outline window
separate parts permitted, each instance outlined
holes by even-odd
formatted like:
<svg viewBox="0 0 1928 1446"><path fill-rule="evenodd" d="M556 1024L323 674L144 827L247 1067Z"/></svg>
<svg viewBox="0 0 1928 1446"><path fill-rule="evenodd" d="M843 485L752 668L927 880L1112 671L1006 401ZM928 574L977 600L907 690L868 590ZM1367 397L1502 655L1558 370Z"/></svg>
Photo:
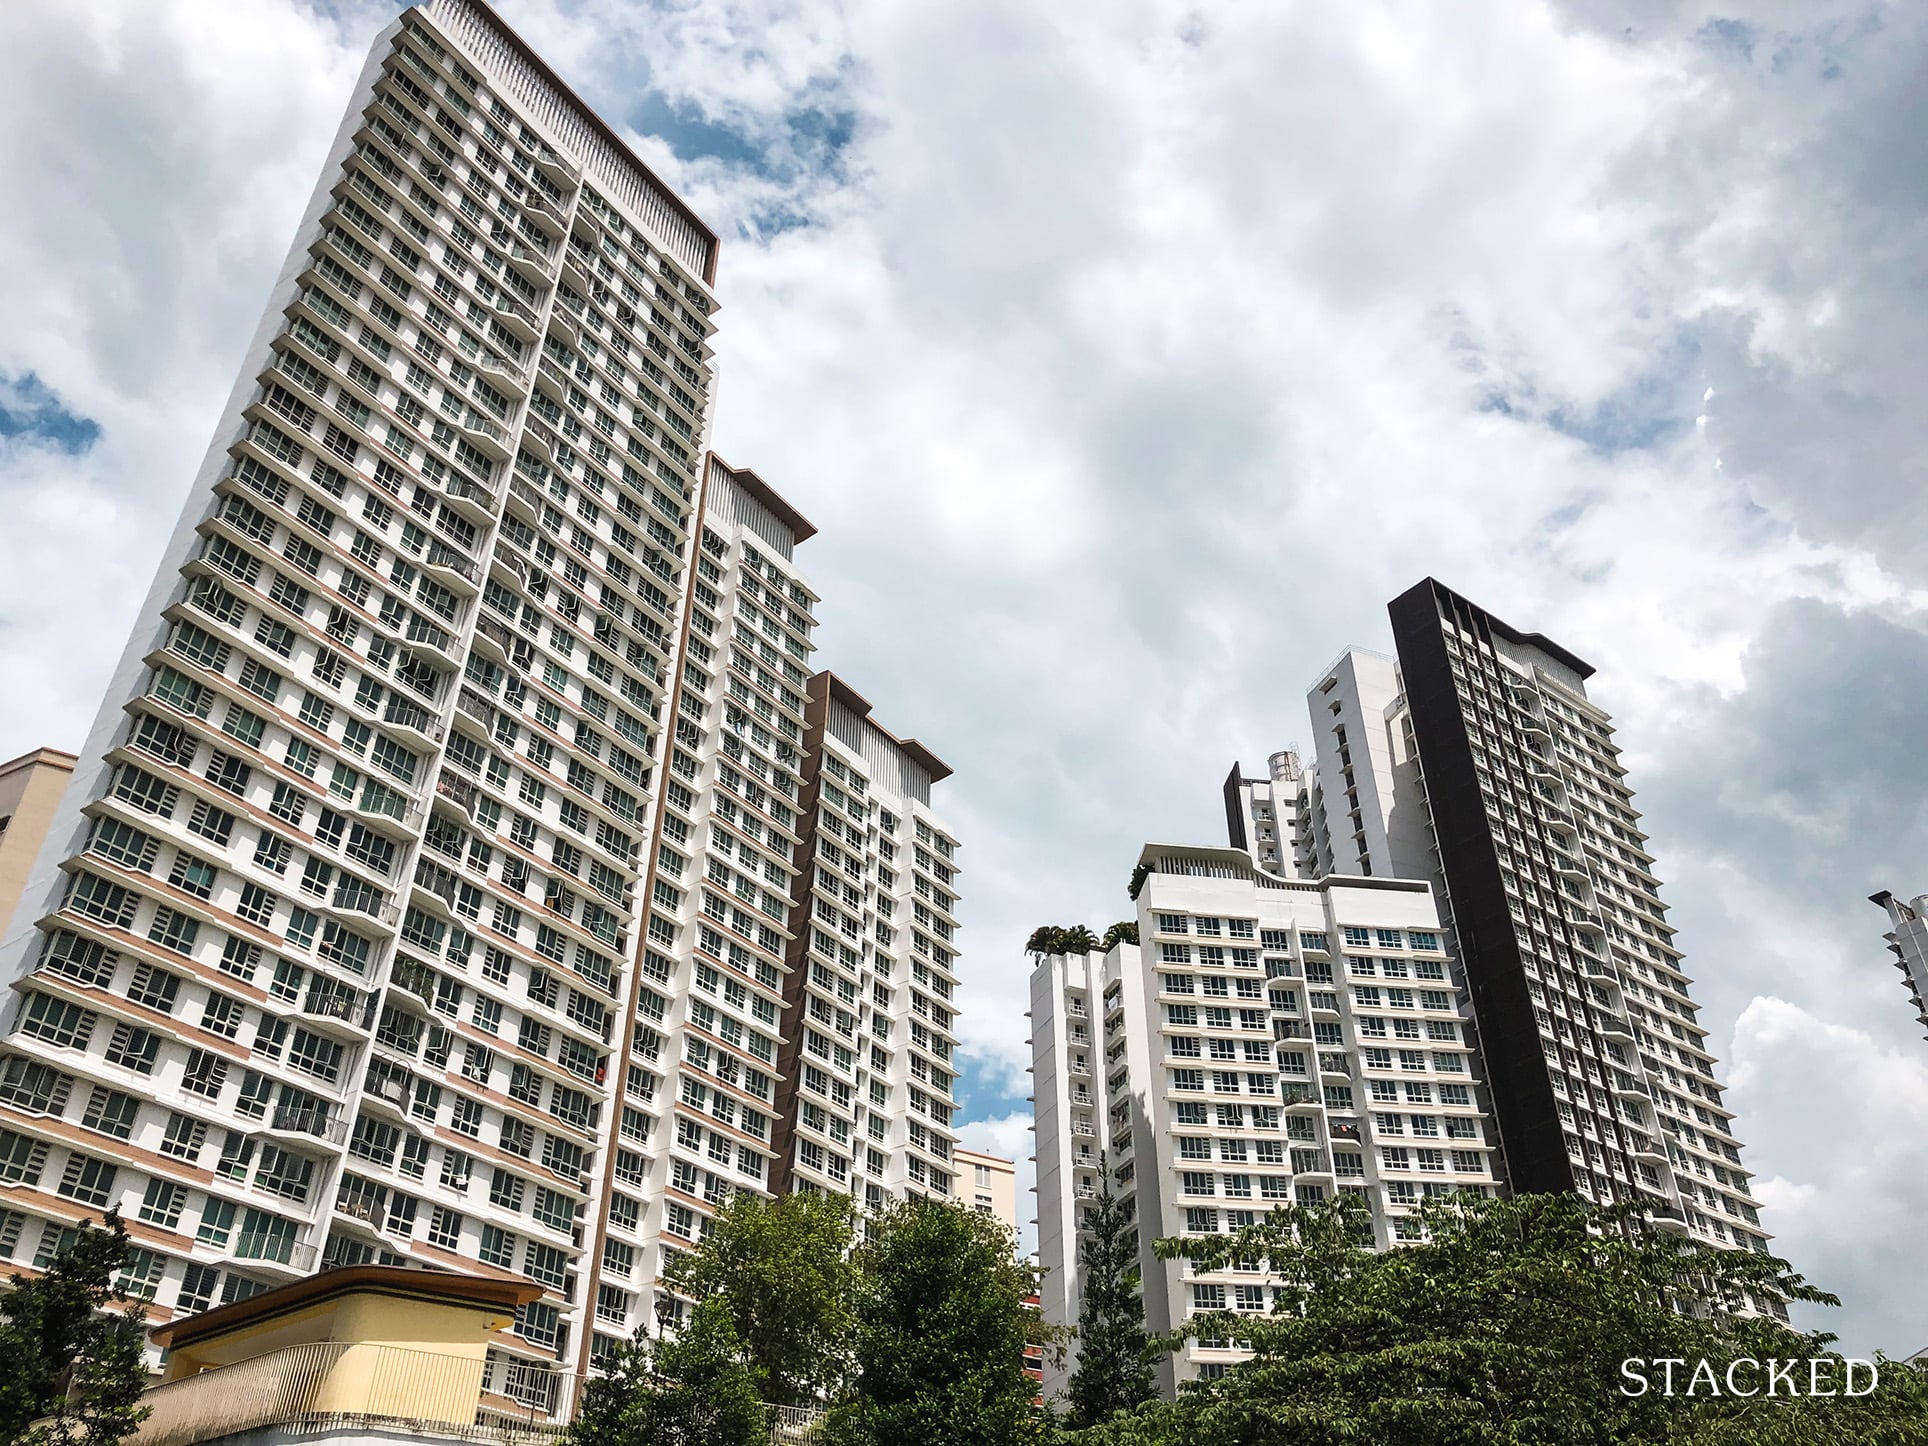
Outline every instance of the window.
<svg viewBox="0 0 1928 1446"><path fill-rule="evenodd" d="M107 1206L113 1198L118 1168L109 1162L77 1153L70 1155L57 1191L62 1195L91 1206Z"/></svg>
<svg viewBox="0 0 1928 1446"><path fill-rule="evenodd" d="M131 1138L139 1109L139 1103L133 1096L103 1087L95 1087L91 1094L82 1122L84 1127L124 1140Z"/></svg>
<svg viewBox="0 0 1928 1446"><path fill-rule="evenodd" d="M0 1128L0 1183L21 1183L37 1185L50 1149L49 1142Z"/></svg>
<svg viewBox="0 0 1928 1446"><path fill-rule="evenodd" d="M191 954L200 927L198 921L173 909L164 906L158 908L148 933L149 939L166 949L185 955Z"/></svg>
<svg viewBox="0 0 1928 1446"><path fill-rule="evenodd" d="M179 977L150 964L142 964L137 968L128 988L128 997L131 1001L164 1013L170 1013L177 998L181 981Z"/></svg>
<svg viewBox="0 0 1928 1446"><path fill-rule="evenodd" d="M91 1036L97 1016L75 1004L35 992L29 992L19 1028L22 1032L58 1047L83 1048Z"/></svg>

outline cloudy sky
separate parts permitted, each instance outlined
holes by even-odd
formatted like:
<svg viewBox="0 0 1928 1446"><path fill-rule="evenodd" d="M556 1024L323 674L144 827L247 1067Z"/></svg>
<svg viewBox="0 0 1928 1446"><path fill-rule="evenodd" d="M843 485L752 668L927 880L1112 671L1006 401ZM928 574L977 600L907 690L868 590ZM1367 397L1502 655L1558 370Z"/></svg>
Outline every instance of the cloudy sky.
<svg viewBox="0 0 1928 1446"><path fill-rule="evenodd" d="M1920 340L1928 331L1928 6L1855 0L1491 0L1481 4L843 0L501 0L504 12L723 234L718 451L770 479L823 529L798 557L824 595L823 653L899 732L919 736L957 768L943 800L966 843L970 1135L1027 1154L1021 940L1036 922L1111 922L1142 840L1220 838L1219 779L1305 733L1303 688L1344 645L1388 646L1385 602L1428 573L1596 663L1595 696L1615 714L1778 1249L1847 1305L1823 1318L1857 1351L1928 1346L1917 1281L1928 1200L1928 1056L1865 895L1928 890L1922 756L1928 677L1928 524ZM0 21L0 756L82 738L373 34L398 7L363 0L13 0Z"/></svg>

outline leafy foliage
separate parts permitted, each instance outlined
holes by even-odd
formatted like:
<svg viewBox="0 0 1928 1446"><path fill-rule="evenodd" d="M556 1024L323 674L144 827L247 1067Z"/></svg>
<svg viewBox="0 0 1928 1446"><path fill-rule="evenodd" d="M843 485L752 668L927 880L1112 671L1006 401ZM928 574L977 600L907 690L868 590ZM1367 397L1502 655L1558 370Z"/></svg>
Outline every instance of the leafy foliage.
<svg viewBox="0 0 1928 1446"><path fill-rule="evenodd" d="M768 1436L768 1414L732 1322L730 1307L722 1297L713 1297L698 1304L680 1331L653 1342L642 1328L618 1352L607 1373L590 1381L567 1438L569 1446L759 1446Z"/></svg>
<svg viewBox="0 0 1928 1446"><path fill-rule="evenodd" d="M768 1201L740 1192L720 1211L700 1249L677 1260L670 1277L678 1288L697 1298L722 1300L761 1398L774 1405L802 1406L835 1396L848 1373L854 1325L853 1206L848 1197L811 1192Z"/></svg>
<svg viewBox="0 0 1928 1446"><path fill-rule="evenodd" d="M1112 925L1103 941L1086 925L1064 926L1044 925L1034 930L1027 940L1026 952L1034 957L1058 955L1082 954L1109 949L1123 930L1129 928L1131 932L1130 942L1136 942L1136 924L1120 924Z"/></svg>
<svg viewBox="0 0 1928 1446"><path fill-rule="evenodd" d="M1017 1261L1011 1231L987 1214L921 1198L897 1204L879 1217L869 1240L859 1248L857 1367L854 1395L832 1413L826 1432L835 1446L1005 1446L1039 1439L1042 1424L1034 1409L1035 1384L1023 1369L1023 1349L1034 1338L1033 1313L1025 1301L1035 1288L1035 1271Z"/></svg>
<svg viewBox="0 0 1928 1446"><path fill-rule="evenodd" d="M1078 1325L1078 1361L1065 1390L1071 1426L1088 1426L1147 1403L1155 1394L1153 1361L1160 1348L1148 1339L1140 1294L1136 1233L1111 1194L1107 1182L1085 1220L1089 1231L1079 1252L1083 1292Z"/></svg>
<svg viewBox="0 0 1928 1446"><path fill-rule="evenodd" d="M1773 1257L1715 1248L1654 1229L1632 1207L1594 1207L1570 1194L1496 1200L1466 1197L1430 1202L1419 1212L1430 1234L1425 1242L1377 1253L1361 1238L1362 1209L1351 1199L1275 1211L1266 1221L1234 1236L1158 1242L1161 1256L1188 1258L1201 1270L1225 1269L1238 1259L1264 1259L1283 1282L1271 1316L1197 1316L1190 1331L1249 1340L1255 1356L1220 1379L1077 1434L1082 1446L1224 1446L1278 1442L1301 1446L1388 1441L1408 1446L1627 1446L1928 1441L1928 1379L1900 1362L1882 1362L1879 1389L1865 1399L1662 1395L1625 1396L1621 1363L1632 1359L1708 1360L1719 1376L1733 1360L1825 1356L1832 1337L1799 1333L1770 1318L1733 1313L1748 1295L1837 1304Z"/></svg>
<svg viewBox="0 0 1928 1446"><path fill-rule="evenodd" d="M14 1275L0 1297L0 1441L36 1446L112 1446L134 1431L149 1412L139 1401L147 1383L141 1314L109 1309L134 1303L114 1284L116 1275L132 1262L133 1248L117 1211L108 1211L99 1226L84 1221L76 1237L37 1279Z"/></svg>
<svg viewBox="0 0 1928 1446"><path fill-rule="evenodd" d="M1136 946L1139 941L1139 926L1135 920L1118 921L1108 927L1100 943L1100 950L1107 952L1119 943L1126 943Z"/></svg>

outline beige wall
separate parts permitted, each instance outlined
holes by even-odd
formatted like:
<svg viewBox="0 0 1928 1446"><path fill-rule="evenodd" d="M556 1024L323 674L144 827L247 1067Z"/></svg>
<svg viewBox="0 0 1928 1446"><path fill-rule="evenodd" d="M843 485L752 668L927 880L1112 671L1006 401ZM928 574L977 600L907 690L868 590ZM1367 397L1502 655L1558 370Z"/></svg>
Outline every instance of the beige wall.
<svg viewBox="0 0 1928 1446"><path fill-rule="evenodd" d="M10 920L75 763L73 756L50 749L41 749L0 765L0 819L8 820L0 835L0 938L10 933Z"/></svg>
<svg viewBox="0 0 1928 1446"><path fill-rule="evenodd" d="M1014 1163L1010 1160L959 1147L954 1152L954 1198L966 1206L984 1208L1015 1232L1017 1225Z"/></svg>

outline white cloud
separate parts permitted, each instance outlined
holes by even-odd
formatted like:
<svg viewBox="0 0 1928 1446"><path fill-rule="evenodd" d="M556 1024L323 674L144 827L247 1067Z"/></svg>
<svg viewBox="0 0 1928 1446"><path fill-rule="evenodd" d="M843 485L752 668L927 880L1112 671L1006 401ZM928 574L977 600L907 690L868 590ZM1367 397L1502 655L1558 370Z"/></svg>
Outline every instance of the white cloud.
<svg viewBox="0 0 1928 1446"><path fill-rule="evenodd" d="M1103 924L1127 912L1124 877L1145 838L1217 838L1221 775L1304 733L1302 686L1345 643L1385 644L1384 602L1428 572L1599 664L1599 695L1620 716L1709 1020L1722 1035L1761 994L1897 1052L1910 1032L1861 874L1910 868L1925 827L1877 786L1911 755L1882 741L1883 775L1851 745L1865 729L1900 736L1919 672L1874 663L1918 651L1928 612L1918 339L1924 328L1921 56L1928 12L1865 0L1612 3L1286 7L1227 3L888 5L875 0L740 0L700 6L507 0L507 15L618 122L641 114L667 133L638 146L725 234L718 450L768 477L824 529L799 555L825 595L824 652L894 730L918 736L958 769L941 793L966 842L965 1036L973 1053L1022 1078L1023 936L1040 920ZM0 537L0 754L79 737L189 475L382 6L327 20L292 4L174 0L77 6L0 6L0 156L14 204L0 234L0 376L34 372L104 433L80 458L11 443L0 464L9 515L38 522ZM1844 1293L1850 1343L1903 1349L1895 1258L1911 1258L1898 1179L1876 1173L1857 1252L1828 1248L1811 1221L1832 1180L1770 1067L1794 1046L1743 1030L1733 1060L1750 1165L1777 1184L1765 1222L1821 1283ZM1807 1077L1803 1097L1850 1121L1867 1109L1844 1071ZM1862 702L1820 709L1851 662Z"/></svg>
<svg viewBox="0 0 1928 1446"><path fill-rule="evenodd" d="M1760 1181L1760 1195L1781 1252L1817 1285L1840 1292L1842 1281L1872 1281L1894 1272L1913 1277L1912 1260L1895 1256L1896 1243L1917 1235L1928 1206L1928 1059L1916 1041L1899 1048L1778 999L1757 998L1736 1023L1732 1076L1737 1104L1755 1118L1774 1118L1779 1129L1801 1142L1786 1171ZM1928 1331L1911 1292L1863 1297L1853 1312L1851 1348L1881 1347L1900 1356L1928 1346ZM1811 1327L1840 1331L1839 1312L1806 1307L1798 1320Z"/></svg>

